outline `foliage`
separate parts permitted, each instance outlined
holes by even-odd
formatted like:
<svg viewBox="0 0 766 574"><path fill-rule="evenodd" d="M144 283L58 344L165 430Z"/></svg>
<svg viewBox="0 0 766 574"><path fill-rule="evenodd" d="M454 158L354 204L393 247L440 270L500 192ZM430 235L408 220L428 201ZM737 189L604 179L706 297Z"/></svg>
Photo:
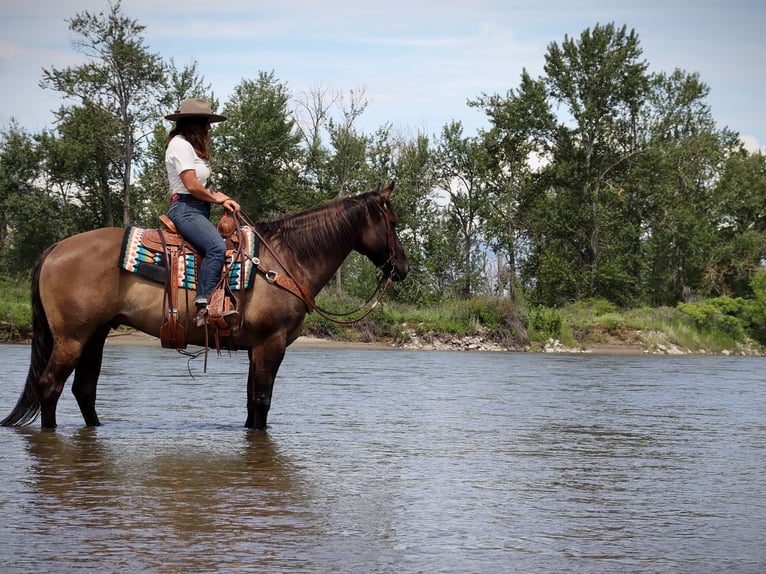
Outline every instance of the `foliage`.
<svg viewBox="0 0 766 574"><path fill-rule="evenodd" d="M663 317L683 338L693 322L712 320L721 336L763 336L762 303L753 285L766 260L766 158L743 150L734 132L716 125L707 101L710 91L698 74L678 70L650 73L637 34L623 25L600 24L548 46L543 74L533 78L527 71L503 94L483 94L468 104L485 112L489 127L468 135L460 122L450 121L434 136L401 132L387 123L368 133L358 127L370 104L363 89L331 94L319 89L296 98L274 72L261 72L242 81L221 106L194 62L180 70L144 45L144 26L124 14L118 1L99 14L81 12L68 21L75 51L86 58L80 66L44 69L41 85L63 95L54 130L31 135L13 122L0 132L0 271L26 272L45 248L63 237L99 226L138 224L152 227L168 205L163 152L167 129L161 118L187 97L203 96L230 118L212 130L213 186L238 199L250 217L269 219L396 181L393 201L399 215L398 232L412 268L406 281L391 288L390 299L415 308L443 308L440 327L453 332L503 322L472 307L473 299L496 296L517 316L519 308L531 331L574 339L600 329L614 333L627 317L623 309L651 306L674 310L673 318ZM377 273L363 257L352 256L336 274L335 295L363 299L374 289ZM615 307L599 313L599 324L578 321L577 304ZM728 297L740 307L729 311L720 300L710 307L677 309L676 304L699 302L707 297Z"/></svg>
<svg viewBox="0 0 766 574"><path fill-rule="evenodd" d="M31 327L31 309L29 281L26 277L14 277L0 276L0 315L0 341L11 341L15 338L25 338Z"/></svg>
<svg viewBox="0 0 766 574"><path fill-rule="evenodd" d="M110 169L101 165L106 161L121 180L122 222L127 226L131 220L131 188L135 161L140 152L137 141L146 133L158 114L158 106L169 103L165 89L166 67L160 56L150 52L144 44L143 32L145 27L122 14L120 1L110 5L109 11L96 14L86 11L75 15L69 22L69 28L76 36L72 46L86 57L86 63L79 66L44 70L41 86L61 92L65 97L77 99L82 105L62 106L57 115L60 121L70 121L72 114L85 113L90 117L86 121L93 128L98 152L90 155L102 159L95 166L97 170ZM100 122L102 118L107 120L105 126ZM104 136L99 142L99 134Z"/></svg>
<svg viewBox="0 0 766 574"><path fill-rule="evenodd" d="M215 186L239 201L245 213L252 218L268 218L304 207L308 204L306 193L302 188L297 170L300 137L295 130L288 109L289 93L286 86L278 81L273 73L260 72L256 81L243 80L235 89L231 100L224 105L223 113L228 119L215 127L215 154L212 159Z"/></svg>
<svg viewBox="0 0 766 574"><path fill-rule="evenodd" d="M529 316L527 322L527 328L531 335L539 334L546 338L553 338L558 339L561 335L562 320L559 312L555 309L540 307L535 307L529 311Z"/></svg>
<svg viewBox="0 0 766 574"><path fill-rule="evenodd" d="M751 281L752 288L756 295L755 299L734 298L725 296L708 299L695 303L681 303L677 306L681 312L689 316L698 328L712 333L721 332L731 337L737 341L743 341L746 337L750 337L762 343L766 343L766 270L760 270Z"/></svg>
<svg viewBox="0 0 766 574"><path fill-rule="evenodd" d="M695 303L681 303L677 306L681 312L689 316L699 328L707 330L711 332L720 331L732 336L737 340L742 340L745 335L745 324L742 317L745 311L744 300L739 298L734 299L729 297L720 297Z"/></svg>

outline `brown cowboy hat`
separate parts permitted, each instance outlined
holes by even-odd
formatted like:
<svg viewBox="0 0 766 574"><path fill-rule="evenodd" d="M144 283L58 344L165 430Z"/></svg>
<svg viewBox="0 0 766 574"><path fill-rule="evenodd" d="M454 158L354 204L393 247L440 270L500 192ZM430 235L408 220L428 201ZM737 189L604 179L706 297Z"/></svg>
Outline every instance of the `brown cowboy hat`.
<svg viewBox="0 0 766 574"><path fill-rule="evenodd" d="M221 122L228 119L224 116L212 113L211 106L207 100L200 98L190 98L182 102L179 109L175 113L165 116L165 119L173 121L189 117L205 117L211 122Z"/></svg>

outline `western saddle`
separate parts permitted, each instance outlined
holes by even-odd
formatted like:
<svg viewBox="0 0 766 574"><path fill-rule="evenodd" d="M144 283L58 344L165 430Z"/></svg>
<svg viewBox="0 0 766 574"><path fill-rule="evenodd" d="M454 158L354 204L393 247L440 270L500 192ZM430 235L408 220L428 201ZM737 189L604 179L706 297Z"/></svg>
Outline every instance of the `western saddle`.
<svg viewBox="0 0 766 574"><path fill-rule="evenodd" d="M189 308L187 292L186 321L181 325L178 309L179 284L178 279L181 256L188 253L195 254L198 261L199 255L193 247L184 240L173 223L167 215L163 214L159 217L163 225L161 229L146 230L143 237L143 242L148 248L157 250L165 254L167 271L166 276L160 339L162 348L185 349L187 345L185 325L189 323ZM224 313L233 309L234 301L228 287L228 268L224 266L221 278L209 301L207 325L215 328L216 344L220 336L229 336L233 331L223 319ZM217 228L227 242L238 243L234 233L235 225L223 219Z"/></svg>

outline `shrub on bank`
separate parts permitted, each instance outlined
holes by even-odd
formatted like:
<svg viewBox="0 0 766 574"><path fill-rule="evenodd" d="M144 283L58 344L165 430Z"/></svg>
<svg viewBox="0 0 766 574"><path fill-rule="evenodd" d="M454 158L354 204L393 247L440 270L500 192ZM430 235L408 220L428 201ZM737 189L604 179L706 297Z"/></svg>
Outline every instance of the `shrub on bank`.
<svg viewBox="0 0 766 574"><path fill-rule="evenodd" d="M31 315L30 284L28 280L19 278L0 277L0 341L6 342L27 338L31 329Z"/></svg>

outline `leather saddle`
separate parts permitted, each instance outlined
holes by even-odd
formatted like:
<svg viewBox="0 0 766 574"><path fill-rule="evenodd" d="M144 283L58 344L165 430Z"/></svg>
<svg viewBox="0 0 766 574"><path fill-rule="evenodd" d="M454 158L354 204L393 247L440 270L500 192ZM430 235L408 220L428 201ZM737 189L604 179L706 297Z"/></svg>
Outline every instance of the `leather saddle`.
<svg viewBox="0 0 766 574"><path fill-rule="evenodd" d="M163 316L160 333L162 348L186 349L186 328L179 323L178 310L178 281L174 280L178 276L180 256L187 252L197 253L195 249L183 239L171 219L164 214L159 217L163 225L163 229L150 229L145 231L142 240L146 247L165 254L166 262L165 294L163 302ZM226 295L227 277L227 270L225 267L220 283L212 295L208 308L208 324L216 329L216 341L219 336L227 336L232 333L222 318L225 311L232 309L233 298ZM234 227L228 221L219 225L219 231L228 244L237 243L238 239L234 234Z"/></svg>
<svg viewBox="0 0 766 574"><path fill-rule="evenodd" d="M184 246L184 239L179 233L174 224L166 214L162 214L159 218L163 225L163 229L148 229L144 232L143 239L143 243L149 248L161 252L169 248L180 248ZM194 251L193 247L187 244L187 249Z"/></svg>

